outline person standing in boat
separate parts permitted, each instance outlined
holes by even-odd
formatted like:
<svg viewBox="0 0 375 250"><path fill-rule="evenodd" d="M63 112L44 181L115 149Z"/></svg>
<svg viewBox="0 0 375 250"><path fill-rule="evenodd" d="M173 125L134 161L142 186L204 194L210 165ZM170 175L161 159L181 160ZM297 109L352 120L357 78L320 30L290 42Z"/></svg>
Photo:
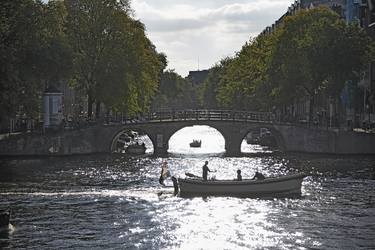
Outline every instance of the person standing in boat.
<svg viewBox="0 0 375 250"><path fill-rule="evenodd" d="M240 171L238 168L237 173L237 181L242 181L241 169Z"/></svg>
<svg viewBox="0 0 375 250"><path fill-rule="evenodd" d="M164 161L162 166L161 175L160 173L159 183L164 186L165 186L164 181L166 178L171 176L170 172L167 165L167 161Z"/></svg>
<svg viewBox="0 0 375 250"><path fill-rule="evenodd" d="M212 172L208 167L208 161L205 161L205 163L202 168L202 174L203 180L207 181L207 178L208 172Z"/></svg>

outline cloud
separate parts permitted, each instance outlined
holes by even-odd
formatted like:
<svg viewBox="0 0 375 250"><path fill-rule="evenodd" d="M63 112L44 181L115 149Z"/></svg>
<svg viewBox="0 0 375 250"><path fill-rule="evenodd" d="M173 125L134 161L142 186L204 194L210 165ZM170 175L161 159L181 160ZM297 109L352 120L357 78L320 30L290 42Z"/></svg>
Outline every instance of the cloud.
<svg viewBox="0 0 375 250"><path fill-rule="evenodd" d="M186 77L189 70L197 70L199 56L200 68L209 68L225 56L234 55L250 37L253 37L260 33L266 26L272 25L280 16L284 14L293 1L289 0L203 0L199 1L195 0L133 0L132 5L135 10L136 15L146 26L148 35L159 51L167 54L170 68L175 68L177 72Z"/></svg>

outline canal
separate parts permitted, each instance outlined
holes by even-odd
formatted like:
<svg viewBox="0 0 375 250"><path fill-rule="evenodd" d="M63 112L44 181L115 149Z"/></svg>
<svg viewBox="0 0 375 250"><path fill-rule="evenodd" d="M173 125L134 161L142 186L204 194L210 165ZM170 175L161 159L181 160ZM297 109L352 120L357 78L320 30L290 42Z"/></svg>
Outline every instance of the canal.
<svg viewBox="0 0 375 250"><path fill-rule="evenodd" d="M157 158L150 155L134 157L125 154L80 156L59 158L9 159L0 159L0 209L11 208L14 232L0 235L0 249L58 249L62 248L79 249L358 249L375 249L375 183L374 176L375 158L370 156L334 156L273 153L272 149L248 144L244 141L242 145L243 156L234 158L224 156L224 140L216 130L206 127L191 127L180 131L171 138L168 158ZM303 180L302 198L257 199L224 197L181 198L173 195L173 188L163 188L158 182L161 163L166 160L173 175L184 176L186 171L200 175L205 160L209 161L209 169L218 171L209 175L218 179L232 179L236 177L236 170L241 168L243 178L251 178L257 170L269 177L304 171L309 176ZM194 139L202 140L202 148L190 148L189 143ZM150 153L152 149L148 148L146 152Z"/></svg>

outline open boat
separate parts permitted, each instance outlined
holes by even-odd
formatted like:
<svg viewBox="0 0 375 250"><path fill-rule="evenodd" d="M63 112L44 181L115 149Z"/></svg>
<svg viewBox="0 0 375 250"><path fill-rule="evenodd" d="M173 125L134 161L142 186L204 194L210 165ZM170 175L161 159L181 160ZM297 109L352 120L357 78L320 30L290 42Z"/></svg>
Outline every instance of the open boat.
<svg viewBox="0 0 375 250"><path fill-rule="evenodd" d="M146 150L146 146L144 144L140 144L136 143L137 144L132 144L127 147L125 151L126 153L138 155L145 154Z"/></svg>
<svg viewBox="0 0 375 250"><path fill-rule="evenodd" d="M190 147L201 147L201 140L192 140L194 141L190 143Z"/></svg>
<svg viewBox="0 0 375 250"><path fill-rule="evenodd" d="M205 181L200 178L178 178L174 183L176 190L176 185L178 185L180 195L183 196L229 196L252 197L268 197L301 196L301 187L303 179L307 175L300 173L298 174L267 178L263 180L244 180L240 181L234 180L211 180Z"/></svg>

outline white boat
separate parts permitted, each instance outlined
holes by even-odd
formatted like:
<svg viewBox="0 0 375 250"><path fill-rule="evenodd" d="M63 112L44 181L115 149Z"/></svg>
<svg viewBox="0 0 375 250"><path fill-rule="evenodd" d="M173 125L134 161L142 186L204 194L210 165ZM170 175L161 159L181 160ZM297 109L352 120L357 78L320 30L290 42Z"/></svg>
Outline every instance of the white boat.
<svg viewBox="0 0 375 250"><path fill-rule="evenodd" d="M298 174L276 177L267 178L263 180L244 180L240 181L234 180L213 180L203 181L202 178L178 178L176 184L178 185L179 191L181 196L211 196L209 195L228 196L253 197L269 197L292 196L297 196L301 195L301 187L303 179L306 175L302 173Z"/></svg>
<svg viewBox="0 0 375 250"><path fill-rule="evenodd" d="M139 155L141 154L145 154L146 150L146 146L143 144L132 144L128 146L125 151L126 153Z"/></svg>

